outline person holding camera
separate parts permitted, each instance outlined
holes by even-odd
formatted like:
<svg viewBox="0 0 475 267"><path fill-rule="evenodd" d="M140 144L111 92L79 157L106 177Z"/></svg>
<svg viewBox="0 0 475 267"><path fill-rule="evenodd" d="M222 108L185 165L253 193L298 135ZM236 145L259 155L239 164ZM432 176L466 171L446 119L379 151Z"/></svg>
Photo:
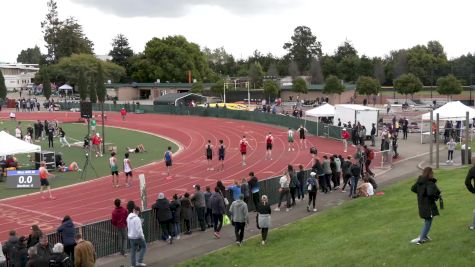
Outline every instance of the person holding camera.
<svg viewBox="0 0 475 267"><path fill-rule="evenodd" d="M415 184L411 187L411 191L417 194L419 213L420 217L424 220L424 225L422 229L421 234L416 238L410 241L419 245L431 240L428 234L430 230L432 223L434 217L440 215L436 203L437 200L440 200L441 209L443 209L443 204L441 195L441 191L439 189L436 184L437 180L434 178L433 171L431 167L426 167L423 171L422 175L418 179Z"/></svg>
<svg viewBox="0 0 475 267"><path fill-rule="evenodd" d="M465 184L468 190L469 191L474 194L475 194L475 157L472 157L471 161L473 165L470 169L467 175L465 180ZM469 227L470 230L475 230L475 209L473 212L473 221L471 225Z"/></svg>

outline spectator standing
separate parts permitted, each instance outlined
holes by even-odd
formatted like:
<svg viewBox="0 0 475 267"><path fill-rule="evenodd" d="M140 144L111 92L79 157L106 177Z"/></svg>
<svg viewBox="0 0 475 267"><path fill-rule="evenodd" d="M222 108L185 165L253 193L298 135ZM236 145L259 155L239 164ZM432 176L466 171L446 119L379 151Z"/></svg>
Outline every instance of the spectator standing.
<svg viewBox="0 0 475 267"><path fill-rule="evenodd" d="M366 173L372 176L374 176L374 174L371 170L370 167L371 163L374 158L374 150L369 148L365 145L364 145L363 149L364 147L365 161L365 169Z"/></svg>
<svg viewBox="0 0 475 267"><path fill-rule="evenodd" d="M2 245L0 241L0 267L6 267L6 258L3 252Z"/></svg>
<svg viewBox="0 0 475 267"><path fill-rule="evenodd" d="M84 240L81 234L76 234L75 239L75 240L77 244L74 250L75 259L74 260L74 266L77 267L94 267L95 265L97 256L93 245L90 241ZM145 266L143 265L135 264L132 266ZM139 223L141 223L140 220L139 218ZM145 241L143 245L145 246L145 245ZM145 249L145 247L143 248L140 249ZM134 249L134 247L131 248Z"/></svg>
<svg viewBox="0 0 475 267"><path fill-rule="evenodd" d="M23 236L22 235L19 239L18 243L14 246L11 253L11 257L10 259L13 267L26 267L27 265L28 259L27 238Z"/></svg>
<svg viewBox="0 0 475 267"><path fill-rule="evenodd" d="M245 226L249 221L248 214L248 209L247 205L243 200L243 195L241 194L238 200L233 201L230 207L230 214L231 214L235 229L236 243L237 245L242 246L244 234Z"/></svg>
<svg viewBox="0 0 475 267"><path fill-rule="evenodd" d="M353 198L355 198L357 197L356 192L357 187L359 178L360 178L361 172L361 167L358 159L354 158L353 161L353 163L350 168L351 176L350 183L351 181L351 190L349 196Z"/></svg>
<svg viewBox="0 0 475 267"><path fill-rule="evenodd" d="M49 260L49 266L52 267L72 267L73 265L73 260L64 252L64 248L62 243L58 243L54 245L52 250L53 252L50 257Z"/></svg>
<svg viewBox="0 0 475 267"><path fill-rule="evenodd" d="M284 198L285 198L287 203L286 210L287 211L289 211L291 207L290 196L290 191L289 187L290 183L290 179L289 175L287 171L285 171L279 181L280 186L279 190L280 194L279 201L277 208L275 208L275 211L280 211L281 203Z"/></svg>
<svg viewBox="0 0 475 267"><path fill-rule="evenodd" d="M348 140L350 137L350 136L347 130L345 129L347 128L343 128L342 131L341 135L344 148L344 151L346 154L348 145Z"/></svg>
<svg viewBox="0 0 475 267"><path fill-rule="evenodd" d="M206 215L206 204L205 197L204 193L200 190L201 188L199 184L198 184L194 186L195 190L195 192L192 197L191 200L196 211L199 224L201 232L206 230L205 213Z"/></svg>
<svg viewBox="0 0 475 267"><path fill-rule="evenodd" d="M364 145L365 144L366 134L366 129L364 125L362 126L361 126L358 133L359 135L359 143L360 145Z"/></svg>
<svg viewBox="0 0 475 267"><path fill-rule="evenodd" d="M181 229L181 203L179 198L177 194L173 194L173 200L170 204L170 209L172 213L173 221L173 236L178 240L180 239Z"/></svg>
<svg viewBox="0 0 475 267"><path fill-rule="evenodd" d="M206 186L206 190L204 194L205 198L206 209L205 220L207 224L207 227L210 228L212 227L212 222L213 220L212 215L212 211L211 206L210 199L212 195L211 191L210 186Z"/></svg>
<svg viewBox="0 0 475 267"><path fill-rule="evenodd" d="M351 158L352 160L351 156L348 156L346 160L344 160L342 164L343 180L344 185L343 185L342 189L342 193L346 193L345 188L349 181L351 177L351 167L352 165Z"/></svg>
<svg viewBox="0 0 475 267"><path fill-rule="evenodd" d="M249 179L248 183L252 196L253 204L257 211L257 209L259 202L259 197L260 193L259 184L258 180L254 173L255 172L250 172L249 175Z"/></svg>
<svg viewBox="0 0 475 267"><path fill-rule="evenodd" d="M192 232L191 231L191 220L193 212L192 209L192 204L190 200L190 196L188 192L186 192L181 200L181 217L183 218L185 226L185 230L184 234L189 236Z"/></svg>
<svg viewBox="0 0 475 267"><path fill-rule="evenodd" d="M48 142L48 148L54 148L54 129L52 128L47 128Z"/></svg>
<svg viewBox="0 0 475 267"><path fill-rule="evenodd" d="M239 198L241 194L241 187L238 181L236 180L234 180L234 184L229 186L227 188L231 194L233 198L233 201L239 200Z"/></svg>
<svg viewBox="0 0 475 267"><path fill-rule="evenodd" d="M304 198L304 191L303 189L305 181L305 175L304 166L300 164L299 166L299 170L297 173L297 178L299 185L297 189L297 195L299 200L303 200Z"/></svg>
<svg viewBox="0 0 475 267"><path fill-rule="evenodd" d="M250 197L250 191L249 186L247 182L246 178L242 178L240 188L241 186L241 193L242 193L244 197L244 201L247 205Z"/></svg>
<svg viewBox="0 0 475 267"><path fill-rule="evenodd" d="M332 174L331 168L330 164L331 162L327 155L324 155L323 158L322 165L324 173L323 188L324 186L323 191L325 194L329 192L331 192L331 186L330 182Z"/></svg>
<svg viewBox="0 0 475 267"><path fill-rule="evenodd" d="M333 155L335 167L335 176L334 180L336 183L336 189L338 189L340 188L341 176L341 172L342 172L341 168L341 164L342 164L340 159L341 155L340 156L334 155Z"/></svg>
<svg viewBox="0 0 475 267"><path fill-rule="evenodd" d="M43 234L38 225L32 225L31 227L31 231L28 237L27 247L31 247L37 245L35 244L39 243L39 237Z"/></svg>
<svg viewBox="0 0 475 267"><path fill-rule="evenodd" d="M448 152L448 156L447 163L449 163L453 164L453 154L455 149L456 143L455 144L453 137L452 139L451 137L449 142L447 142Z"/></svg>
<svg viewBox="0 0 475 267"><path fill-rule="evenodd" d="M40 235L39 243L35 246L37 250L37 256L45 259L48 260L50 256L52 253L52 248L48 241L48 239L46 235L42 235L41 237Z"/></svg>
<svg viewBox="0 0 475 267"><path fill-rule="evenodd" d="M142 222L138 215L140 214L140 208L137 206L135 206L132 213L129 214L127 218L128 232L128 236L130 244L131 266L147 266L143 262L147 247L142 227ZM138 251L138 258L136 261L136 255ZM78 244L79 247L79 241Z"/></svg>
<svg viewBox="0 0 475 267"><path fill-rule="evenodd" d="M288 173L290 177L290 182L289 187L291 198L291 206L295 206L296 204L295 199L297 190L300 185L296 174L292 165L288 165Z"/></svg>
<svg viewBox="0 0 475 267"><path fill-rule="evenodd" d="M112 217L111 222L114 227L119 239L119 242L120 252L122 256L126 256L127 242L127 218L128 214L127 210L123 207L121 205L121 200L119 199L115 199L114 203L115 207L113 211L112 212Z"/></svg>
<svg viewBox="0 0 475 267"><path fill-rule="evenodd" d="M68 215L67 215L63 218L61 226L57 229L57 231L61 236L64 252L64 253L68 255L71 260L74 261L74 249L76 245L75 238L75 231L74 224L70 216Z"/></svg>
<svg viewBox="0 0 475 267"><path fill-rule="evenodd" d="M371 146L373 147L375 146L376 130L375 123L372 123L372 128L370 133L371 137Z"/></svg>
<svg viewBox="0 0 475 267"><path fill-rule="evenodd" d="M475 194L475 157L472 157L471 162L472 162L472 166L468 172L465 181L465 183L467 190L473 194ZM473 212L473 221L471 225L469 227L470 230L475 230L475 209Z"/></svg>
<svg viewBox="0 0 475 267"><path fill-rule="evenodd" d="M156 201L156 203L152 205L152 208L155 213L157 221L159 224L163 232L163 234L162 238L164 237L169 244L172 244L173 239L172 238L172 231L171 227L173 222L173 216L170 208L170 204L169 202L165 197L164 193L159 193L158 198Z"/></svg>
<svg viewBox="0 0 475 267"><path fill-rule="evenodd" d="M405 118L404 117L402 127L403 135L403 139L407 139L408 133L408 127L409 121Z"/></svg>
<svg viewBox="0 0 475 267"><path fill-rule="evenodd" d="M6 261L10 261L11 260L11 256L13 252L15 246L17 245L19 241L15 230L11 230L9 233L9 237L7 242L2 246L2 251L6 259Z"/></svg>
<svg viewBox="0 0 475 267"><path fill-rule="evenodd" d="M28 258L27 267L49 267L49 258L42 258L37 255L37 247L35 246L28 248Z"/></svg>
<svg viewBox="0 0 475 267"><path fill-rule="evenodd" d="M268 202L268 199L266 195L262 195L261 201L257 208L257 225L261 230L262 241L261 242L262 245L265 245L267 240L268 231L271 226L271 208Z"/></svg>
<svg viewBox="0 0 475 267"><path fill-rule="evenodd" d="M428 234L430 230L432 223L434 217L440 215L437 207L436 202L441 196L441 192L440 191L436 184L437 180L434 178L432 168L426 167L423 171L422 175L418 179L415 184L411 187L411 191L417 194L418 207L419 211L419 215L424 221L424 225L422 229L421 234L416 238L411 241L411 243L415 243L419 245L423 243L431 240Z"/></svg>
<svg viewBox="0 0 475 267"><path fill-rule="evenodd" d="M103 155L101 149L102 138L101 138L99 133L96 133L92 138L92 143L94 150L96 154L96 157L102 157Z"/></svg>
<svg viewBox="0 0 475 267"><path fill-rule="evenodd" d="M216 238L220 238L220 232L222 227L223 221L223 215L224 215L226 211L225 202L222 194L219 187L216 187L214 192L210 198L210 206L212 210L213 222L214 231L214 235Z"/></svg>

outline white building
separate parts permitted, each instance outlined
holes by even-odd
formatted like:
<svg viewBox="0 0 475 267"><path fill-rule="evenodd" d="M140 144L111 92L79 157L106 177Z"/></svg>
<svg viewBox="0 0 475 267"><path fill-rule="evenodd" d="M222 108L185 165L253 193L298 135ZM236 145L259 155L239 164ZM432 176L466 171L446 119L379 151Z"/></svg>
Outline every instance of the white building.
<svg viewBox="0 0 475 267"><path fill-rule="evenodd" d="M25 89L31 85L32 81L39 69L39 64L20 64L22 63L14 64L5 64L1 63L0 66L0 71L2 72L5 79L5 84L8 91L19 90L22 88Z"/></svg>

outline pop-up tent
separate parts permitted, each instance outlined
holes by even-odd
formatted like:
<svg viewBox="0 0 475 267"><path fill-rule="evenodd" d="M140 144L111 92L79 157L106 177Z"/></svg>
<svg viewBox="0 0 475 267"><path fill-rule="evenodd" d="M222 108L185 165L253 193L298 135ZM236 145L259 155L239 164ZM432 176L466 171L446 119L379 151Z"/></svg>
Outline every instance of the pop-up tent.
<svg viewBox="0 0 475 267"><path fill-rule="evenodd" d="M61 86L57 89L59 90L63 90L67 91L69 90L73 90L73 87L69 86L71 85L65 84Z"/></svg>
<svg viewBox="0 0 475 267"><path fill-rule="evenodd" d="M312 109L308 110L305 112L306 116L315 117L333 117L335 114L335 107L327 103L325 104Z"/></svg>
<svg viewBox="0 0 475 267"><path fill-rule="evenodd" d="M26 142L15 137L9 134L4 131L1 131L0 134L0 156L12 155L17 154L27 153L40 152L41 150L41 146L36 145Z"/></svg>
<svg viewBox="0 0 475 267"><path fill-rule="evenodd" d="M448 103L434 110L433 111L433 120L436 120L436 114L439 114L439 120L450 120L457 121L466 119L466 112L469 111L469 119L475 118L475 109L472 108L465 105L459 101L453 101ZM430 120L430 112L429 112L422 115L422 121L426 121Z"/></svg>

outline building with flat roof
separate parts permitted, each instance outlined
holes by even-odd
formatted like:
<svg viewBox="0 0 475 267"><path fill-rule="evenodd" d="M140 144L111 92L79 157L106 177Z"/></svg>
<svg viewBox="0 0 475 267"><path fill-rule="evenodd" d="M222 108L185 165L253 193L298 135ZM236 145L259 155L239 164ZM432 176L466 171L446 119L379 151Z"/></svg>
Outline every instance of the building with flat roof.
<svg viewBox="0 0 475 267"><path fill-rule="evenodd" d="M32 84L32 81L36 74L39 70L39 64L27 64L15 63L11 64L5 63L0 64L0 69L5 79L5 84L7 88L7 91L12 91L16 90L25 89Z"/></svg>
<svg viewBox="0 0 475 267"><path fill-rule="evenodd" d="M163 95L173 93L187 93L191 91L192 83L136 83L124 84L113 83L106 84L107 92L108 97L116 97L120 101L143 100L154 100L158 98ZM204 84L204 88L209 88L212 84Z"/></svg>

